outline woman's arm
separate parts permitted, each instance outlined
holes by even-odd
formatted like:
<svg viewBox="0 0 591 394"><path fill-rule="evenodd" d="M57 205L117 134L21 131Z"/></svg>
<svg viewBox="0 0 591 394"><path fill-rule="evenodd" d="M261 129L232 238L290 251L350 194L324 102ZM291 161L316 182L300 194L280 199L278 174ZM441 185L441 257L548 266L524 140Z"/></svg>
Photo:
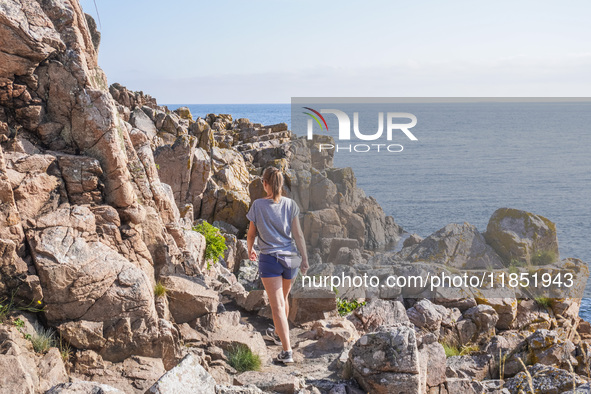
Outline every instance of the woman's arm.
<svg viewBox="0 0 591 394"><path fill-rule="evenodd" d="M303 275L305 275L309 267L307 253L306 245L302 230L301 231L300 221L297 215L292 222L292 233L298 249L302 257L302 261L300 269Z"/></svg>
<svg viewBox="0 0 591 394"><path fill-rule="evenodd" d="M257 256L256 251L253 250L253 247L256 236L257 233L255 224L251 221L250 222L250 223L247 235L247 245L249 258L252 262L257 260Z"/></svg>

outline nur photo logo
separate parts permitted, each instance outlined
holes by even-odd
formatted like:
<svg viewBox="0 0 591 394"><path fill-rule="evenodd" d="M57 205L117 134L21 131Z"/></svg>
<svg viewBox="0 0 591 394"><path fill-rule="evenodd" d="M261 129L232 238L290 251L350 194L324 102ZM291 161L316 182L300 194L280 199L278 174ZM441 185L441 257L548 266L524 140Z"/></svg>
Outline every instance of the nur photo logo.
<svg viewBox="0 0 591 394"><path fill-rule="evenodd" d="M398 143L391 143L397 134L405 137L412 141L418 141L417 137L409 130L417 125L417 118L414 114L405 112L391 112L383 111L377 112L377 131L375 131L375 123L368 125L369 121L361 122L360 111L349 111L352 115L353 121L345 110L330 108L332 109L321 108L317 110L305 105L303 114L307 116L306 133L308 140L313 140L315 128L319 131L329 133L329 127L326 119L323 115L334 115L338 124L338 132L335 138L335 144L323 143L317 144L320 151L333 149L337 152L345 151L362 153L371 151L396 153L403 151L404 147ZM357 141L373 141L373 143L342 144L338 142Z"/></svg>

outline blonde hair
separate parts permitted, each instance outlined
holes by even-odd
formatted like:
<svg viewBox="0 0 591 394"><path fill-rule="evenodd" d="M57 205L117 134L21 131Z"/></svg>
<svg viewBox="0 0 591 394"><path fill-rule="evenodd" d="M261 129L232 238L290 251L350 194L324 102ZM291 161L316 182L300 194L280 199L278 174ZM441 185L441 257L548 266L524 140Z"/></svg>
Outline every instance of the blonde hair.
<svg viewBox="0 0 591 394"><path fill-rule="evenodd" d="M279 202L280 198L282 194L282 190L284 179L283 181L283 176L280 170L274 167L267 167L264 171L262 177L265 182L270 185L274 202Z"/></svg>

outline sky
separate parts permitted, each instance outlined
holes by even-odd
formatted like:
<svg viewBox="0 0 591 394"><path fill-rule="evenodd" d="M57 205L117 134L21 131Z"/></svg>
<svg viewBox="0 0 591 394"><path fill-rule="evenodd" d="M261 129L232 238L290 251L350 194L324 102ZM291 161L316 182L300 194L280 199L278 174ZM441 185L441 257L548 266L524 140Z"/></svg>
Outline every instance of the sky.
<svg viewBox="0 0 591 394"><path fill-rule="evenodd" d="M80 0L84 11L95 17L102 35L98 62L106 73L110 83L118 82L132 90L142 90L164 104L288 103L294 97L587 97L591 87L591 3L586 0L568 0L562 1L532 0L486 2L469 0L376 1L320 0L220 0L208 1L180 0L165 2L153 0L95 0L99 18L93 0Z"/></svg>

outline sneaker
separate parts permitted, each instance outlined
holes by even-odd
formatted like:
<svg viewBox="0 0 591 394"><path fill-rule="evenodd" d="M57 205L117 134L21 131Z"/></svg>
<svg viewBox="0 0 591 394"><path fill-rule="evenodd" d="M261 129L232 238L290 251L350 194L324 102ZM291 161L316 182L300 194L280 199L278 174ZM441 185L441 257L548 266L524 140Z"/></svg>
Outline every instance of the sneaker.
<svg viewBox="0 0 591 394"><path fill-rule="evenodd" d="M294 363L292 350L287 351L283 351L283 350L278 354L277 359L279 362L283 362L285 364L290 363Z"/></svg>
<svg viewBox="0 0 591 394"><path fill-rule="evenodd" d="M268 328L265 333L264 338L272 342L277 345L281 345L281 341L279 337L273 328Z"/></svg>

